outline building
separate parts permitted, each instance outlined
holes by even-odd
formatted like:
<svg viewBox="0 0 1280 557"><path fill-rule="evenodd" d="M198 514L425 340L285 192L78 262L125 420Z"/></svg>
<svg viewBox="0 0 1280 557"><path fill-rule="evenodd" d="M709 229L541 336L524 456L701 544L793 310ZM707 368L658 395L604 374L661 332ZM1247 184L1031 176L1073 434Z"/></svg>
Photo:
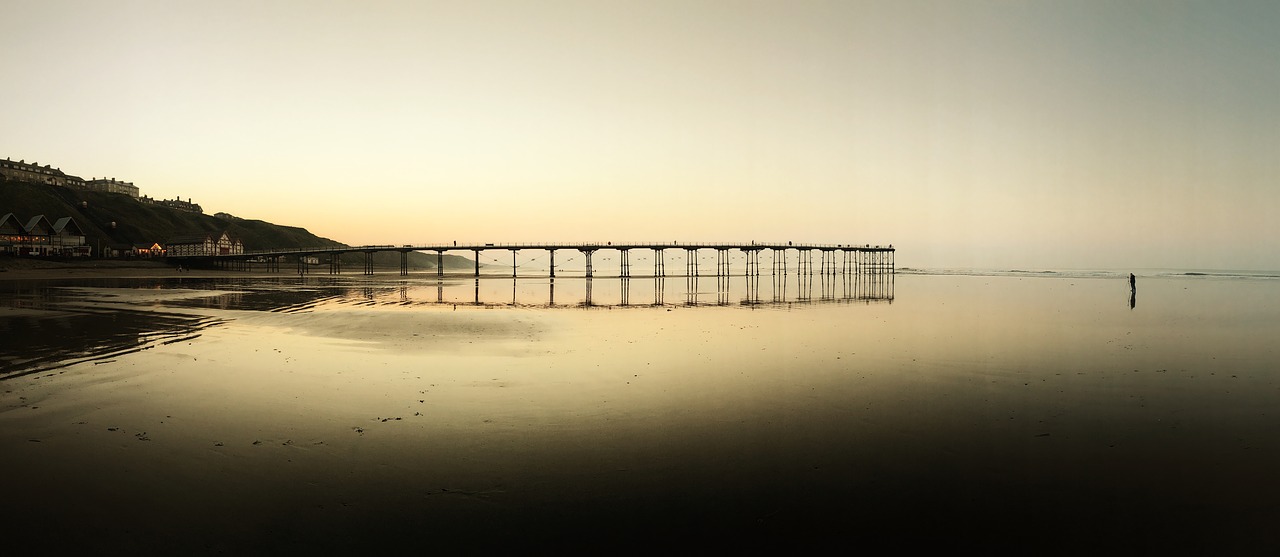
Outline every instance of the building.
<svg viewBox="0 0 1280 557"><path fill-rule="evenodd" d="M86 244L84 232L71 217L63 217L52 223L42 215L34 216L24 224L12 212L0 216L0 254L10 255L33 256L83 257L92 255L92 248Z"/></svg>
<svg viewBox="0 0 1280 557"><path fill-rule="evenodd" d="M168 200L157 200L147 196L142 196L139 200L143 203L147 204L158 205L178 210L203 214L203 210L201 206L192 202L189 197L185 202L179 198Z"/></svg>
<svg viewBox="0 0 1280 557"><path fill-rule="evenodd" d="M74 219L64 215L62 219L54 220L54 233L50 236L59 255L67 257L87 257L93 255L93 248L84 243L84 231Z"/></svg>
<svg viewBox="0 0 1280 557"><path fill-rule="evenodd" d="M32 255L45 256L52 255L52 224L42 214L31 218L24 227L26 235L32 240L25 245L19 247L18 255Z"/></svg>
<svg viewBox="0 0 1280 557"><path fill-rule="evenodd" d="M179 210L201 214L204 214L201 206L192 202L190 198L185 202L178 198L171 200L161 200L154 203L167 207Z"/></svg>
<svg viewBox="0 0 1280 557"><path fill-rule="evenodd" d="M143 243L141 244L133 244L129 249L128 254L135 257L163 257L166 253L166 249L158 243L153 243L149 244Z"/></svg>
<svg viewBox="0 0 1280 557"><path fill-rule="evenodd" d="M244 254L243 242L237 238L232 238L228 233L224 232L218 235L202 234L180 236L170 239L166 245L167 255L172 257L195 256L231 255Z"/></svg>
<svg viewBox="0 0 1280 557"><path fill-rule="evenodd" d="M30 242L22 225L14 214L9 213L0 216L0 254L16 255L19 247Z"/></svg>
<svg viewBox="0 0 1280 557"><path fill-rule="evenodd" d="M94 179L84 182L84 189L91 191L98 191L112 193L118 193L128 195L134 198L139 198L140 191L139 188L130 182L118 181L114 178L108 179L104 178L102 179Z"/></svg>
<svg viewBox="0 0 1280 557"><path fill-rule="evenodd" d="M230 237L225 231L219 238L216 243L218 255L236 255L243 254L244 250L243 244L240 239Z"/></svg>
<svg viewBox="0 0 1280 557"><path fill-rule="evenodd" d="M36 163L25 163L26 160L12 161L7 158L0 162L0 174L5 180L38 183L57 186L66 186L66 175L59 169L53 168L49 165L41 166Z"/></svg>
<svg viewBox="0 0 1280 557"><path fill-rule="evenodd" d="M215 245L211 236L207 234L198 234L196 235L187 235L170 238L166 243L167 255L175 257L190 256L207 256L214 255L215 251Z"/></svg>
<svg viewBox="0 0 1280 557"><path fill-rule="evenodd" d="M85 234L72 217L63 217L53 223L51 239L58 254L63 256L78 257L86 257L92 255L92 248L85 243Z"/></svg>

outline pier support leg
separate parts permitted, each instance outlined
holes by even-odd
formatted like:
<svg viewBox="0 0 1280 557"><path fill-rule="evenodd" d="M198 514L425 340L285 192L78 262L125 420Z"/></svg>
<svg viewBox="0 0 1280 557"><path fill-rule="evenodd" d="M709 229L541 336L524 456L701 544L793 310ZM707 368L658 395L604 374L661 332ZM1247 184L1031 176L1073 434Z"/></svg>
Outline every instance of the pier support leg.
<svg viewBox="0 0 1280 557"><path fill-rule="evenodd" d="M400 276L408 276L408 252L401 251L400 254Z"/></svg>
<svg viewBox="0 0 1280 557"><path fill-rule="evenodd" d="M517 274L517 265L516 258L518 249L511 249L512 257L512 278L516 278Z"/></svg>
<svg viewBox="0 0 1280 557"><path fill-rule="evenodd" d="M654 248L655 266L654 273L655 277L665 277L665 272L664 251L660 248Z"/></svg>
<svg viewBox="0 0 1280 557"><path fill-rule="evenodd" d="M550 278L555 278L555 258L554 260L556 250L553 249L549 250L550 256Z"/></svg>
<svg viewBox="0 0 1280 557"><path fill-rule="evenodd" d="M592 257L594 250L586 249L579 250L584 254L586 263L586 277L589 278L593 277Z"/></svg>
<svg viewBox="0 0 1280 557"><path fill-rule="evenodd" d="M443 276L443 251L437 250L437 277L439 278Z"/></svg>
<svg viewBox="0 0 1280 557"><path fill-rule="evenodd" d="M480 262L479 262L481 250L475 249L477 250L473 250L474 254L474 261L475 265L474 270L474 276L479 278L480 272Z"/></svg>
<svg viewBox="0 0 1280 557"><path fill-rule="evenodd" d="M620 249L620 276L625 278L630 277L629 266L629 250L625 249Z"/></svg>
<svg viewBox="0 0 1280 557"><path fill-rule="evenodd" d="M364 254L364 274L368 276L374 274L374 252L370 251L366 251Z"/></svg>

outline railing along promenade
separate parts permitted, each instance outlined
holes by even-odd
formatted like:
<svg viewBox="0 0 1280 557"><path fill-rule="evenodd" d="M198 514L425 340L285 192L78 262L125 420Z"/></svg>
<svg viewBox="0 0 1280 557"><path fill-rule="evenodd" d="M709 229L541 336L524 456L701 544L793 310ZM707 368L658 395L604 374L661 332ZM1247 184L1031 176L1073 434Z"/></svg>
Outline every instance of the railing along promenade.
<svg viewBox="0 0 1280 557"><path fill-rule="evenodd" d="M279 271L280 261L291 256L297 259L299 274L305 274L311 263L307 259L327 255L330 274L340 274L342 270L341 256L345 254L364 253L364 275L374 275L373 254L381 252L398 252L400 256L400 275L409 275L408 254L412 252L436 252L436 275L444 276L443 256L446 252L469 251L475 255L474 276L480 276L481 256L486 251L510 251L512 255L512 277L518 276L516 254L523 250L540 250L548 252L550 257L549 277L556 277L555 255L557 251L575 250L585 256L585 271L587 278L594 275L592 256L596 251L613 250L619 253L619 277L631 277L630 251L635 250L651 250L654 256L653 277L667 277L665 250L685 250L686 256L684 276L699 276L698 253L702 250L713 250L717 252L716 276L731 275L729 252L739 249L746 257L744 275L760 275L759 253L769 249L772 255L772 274L786 273L788 252L794 251L799 273L813 274L813 251L819 252L821 259L819 272L825 274L893 271L895 250L892 246L872 245L777 242L649 242L527 243L434 243L391 245L337 246L257 250L237 254L194 256L170 256L179 260L207 262L226 268L248 269L253 263L264 263L269 271Z"/></svg>

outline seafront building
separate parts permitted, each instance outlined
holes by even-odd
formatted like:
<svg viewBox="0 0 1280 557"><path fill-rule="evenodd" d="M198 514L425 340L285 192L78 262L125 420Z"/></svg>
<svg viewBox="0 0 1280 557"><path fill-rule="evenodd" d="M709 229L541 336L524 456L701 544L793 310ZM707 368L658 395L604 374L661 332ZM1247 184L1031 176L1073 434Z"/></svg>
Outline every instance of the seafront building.
<svg viewBox="0 0 1280 557"><path fill-rule="evenodd" d="M64 217L51 222L43 215L37 215L24 223L12 213L7 213L0 217L0 254L9 255L34 256L85 257L92 255L92 247L86 244L84 232L72 217Z"/></svg>
<svg viewBox="0 0 1280 557"><path fill-rule="evenodd" d="M238 255L244 253L244 246L240 239L231 237L228 233L224 232L219 235L204 234L188 235L171 238L165 246L166 254L170 256L202 256L225 255Z"/></svg>
<svg viewBox="0 0 1280 557"><path fill-rule="evenodd" d="M59 257L87 257L93 255L92 247L86 243L84 232L72 217L63 217L51 222L45 215L38 215L24 221L12 213L5 213L0 218L0 255ZM243 241L224 231L220 233L206 233L178 236L170 239L167 243L115 244L107 246L103 255L117 257L142 257L240 255L244 253Z"/></svg>

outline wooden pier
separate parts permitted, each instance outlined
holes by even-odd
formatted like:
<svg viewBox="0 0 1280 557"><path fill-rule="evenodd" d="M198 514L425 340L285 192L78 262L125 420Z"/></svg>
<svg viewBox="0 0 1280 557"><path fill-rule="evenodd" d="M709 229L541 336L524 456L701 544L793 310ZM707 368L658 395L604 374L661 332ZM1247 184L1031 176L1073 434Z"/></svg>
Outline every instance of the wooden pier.
<svg viewBox="0 0 1280 557"><path fill-rule="evenodd" d="M699 253L711 249L717 254L714 276L734 275L730 255L734 249L745 255L745 265L739 269L741 275L756 276L761 274L760 253L768 249L772 256L771 274L786 274L788 257L794 257L800 274L815 275L814 252L818 252L819 264L815 272L825 275L893 272L895 250L893 246L844 244L747 243L604 243L523 243L370 245L347 247L324 247L249 251L242 254L174 257L192 264L207 264L227 269L248 270L257 264L272 272L279 272L282 261L295 260L299 274L306 274L324 258L330 274L342 274L341 255L356 253L363 254L363 275L374 275L374 253L395 252L400 254L400 275L409 276L409 254L413 252L436 253L436 275L444 277L443 256L449 252L472 252L475 262L473 276L480 276L480 262L484 252L511 251L511 277L520 276L516 255L523 250L542 250L549 255L550 266L548 271L526 276L556 276L556 251L577 251L585 260L585 277L595 276L593 257L598 251L617 251L619 263L618 277L647 276L657 277L678 276L694 277L705 276L699 266ZM631 251L648 249L655 258L651 275L635 274L630 261ZM667 250L686 252L684 274L669 275L665 264Z"/></svg>

